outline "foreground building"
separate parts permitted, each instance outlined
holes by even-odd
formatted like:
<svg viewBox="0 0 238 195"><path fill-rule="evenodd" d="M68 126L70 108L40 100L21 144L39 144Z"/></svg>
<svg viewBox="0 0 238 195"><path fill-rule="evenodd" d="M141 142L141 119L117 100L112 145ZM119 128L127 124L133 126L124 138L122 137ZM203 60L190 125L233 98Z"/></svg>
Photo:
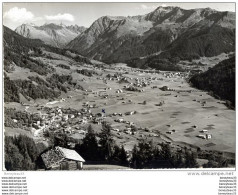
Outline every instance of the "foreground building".
<svg viewBox="0 0 238 195"><path fill-rule="evenodd" d="M83 163L86 161L74 150L68 149L57 146L57 147L46 152L41 155L43 161L46 169L49 170L81 170L83 167Z"/></svg>

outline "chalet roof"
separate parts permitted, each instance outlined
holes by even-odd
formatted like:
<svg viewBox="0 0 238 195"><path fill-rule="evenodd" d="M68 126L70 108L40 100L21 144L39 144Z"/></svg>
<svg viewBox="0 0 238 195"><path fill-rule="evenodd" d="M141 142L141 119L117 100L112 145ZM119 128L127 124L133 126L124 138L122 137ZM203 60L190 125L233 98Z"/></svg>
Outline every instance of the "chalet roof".
<svg viewBox="0 0 238 195"><path fill-rule="evenodd" d="M60 151L61 154L64 158L77 161L84 162L86 161L74 150L64 148L60 147L56 147L56 150Z"/></svg>
<svg viewBox="0 0 238 195"><path fill-rule="evenodd" d="M50 150L46 152L41 155L43 161L46 167L47 168L51 168L59 165L61 161L63 161L65 159L73 160L82 162L86 162L85 161L75 150L72 150L64 148L58 146L53 149Z"/></svg>

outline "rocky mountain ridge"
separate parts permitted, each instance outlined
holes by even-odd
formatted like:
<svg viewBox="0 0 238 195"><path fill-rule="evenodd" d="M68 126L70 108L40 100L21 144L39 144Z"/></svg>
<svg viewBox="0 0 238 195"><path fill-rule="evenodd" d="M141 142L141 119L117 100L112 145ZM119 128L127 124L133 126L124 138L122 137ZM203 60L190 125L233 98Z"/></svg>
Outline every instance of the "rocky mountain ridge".
<svg viewBox="0 0 238 195"><path fill-rule="evenodd" d="M95 21L90 27L69 43L66 47L76 51L86 56L109 63L118 62L126 62L132 59L153 54L154 53L161 52L162 57L164 52L178 56L181 58L188 58L196 56L210 56L217 55L221 52L231 51L234 50L235 41L235 13L229 12L220 12L209 8L185 10L178 7L159 7L153 11L144 15L124 17L104 16ZM205 41L199 49L191 49L190 45L197 44L193 39L198 39L202 42L205 38ZM217 49L213 52L205 52L205 50L212 50L208 48L216 48L218 44L220 49ZM215 32L215 38L218 39L214 41L210 35L214 35ZM219 40L217 34L222 34L225 36L219 36ZM183 46L185 49L180 50ZM186 48L188 44L188 52ZM186 52L186 56L182 54Z"/></svg>
<svg viewBox="0 0 238 195"><path fill-rule="evenodd" d="M48 23L50 24L45 24L41 26L37 26L33 24L23 24L15 29L15 32L27 38L34 39L38 39L42 40L46 44L48 44L52 46L62 48L72 40L83 32L86 28L81 26L75 25L68 26L64 25L63 24L59 25L52 23Z"/></svg>

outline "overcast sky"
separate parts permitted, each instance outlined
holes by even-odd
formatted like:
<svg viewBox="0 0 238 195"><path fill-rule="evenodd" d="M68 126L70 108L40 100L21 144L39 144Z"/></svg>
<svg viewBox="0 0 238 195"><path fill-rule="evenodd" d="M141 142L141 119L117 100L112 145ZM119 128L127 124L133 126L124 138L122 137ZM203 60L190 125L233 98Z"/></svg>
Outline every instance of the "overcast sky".
<svg viewBox="0 0 238 195"><path fill-rule="evenodd" d="M10 28L14 30L15 28L23 23L33 23L37 25L41 25L52 22L55 23L62 23L67 25L74 24L81 26L89 27L95 20L102 16L108 15L113 16L129 16L140 15L148 13L154 10L159 6L177 6L185 9L204 8L209 7L221 11L230 11L235 12L235 3L3 3L3 24Z"/></svg>

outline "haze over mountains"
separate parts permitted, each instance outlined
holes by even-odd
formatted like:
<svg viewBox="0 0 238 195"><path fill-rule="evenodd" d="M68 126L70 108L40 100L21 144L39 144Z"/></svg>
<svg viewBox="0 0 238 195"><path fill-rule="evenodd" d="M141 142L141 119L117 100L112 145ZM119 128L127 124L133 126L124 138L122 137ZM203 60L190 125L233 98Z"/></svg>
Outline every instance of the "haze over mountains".
<svg viewBox="0 0 238 195"><path fill-rule="evenodd" d="M44 41L45 44L48 44L52 46L62 48L72 40L83 32L86 28L81 26L76 25L66 26L62 24L60 25L59 25L51 23L49 24L45 24L41 26L36 26L33 24L23 24L20 26L16 28L15 32L27 38L35 39L39 39L43 41Z"/></svg>

